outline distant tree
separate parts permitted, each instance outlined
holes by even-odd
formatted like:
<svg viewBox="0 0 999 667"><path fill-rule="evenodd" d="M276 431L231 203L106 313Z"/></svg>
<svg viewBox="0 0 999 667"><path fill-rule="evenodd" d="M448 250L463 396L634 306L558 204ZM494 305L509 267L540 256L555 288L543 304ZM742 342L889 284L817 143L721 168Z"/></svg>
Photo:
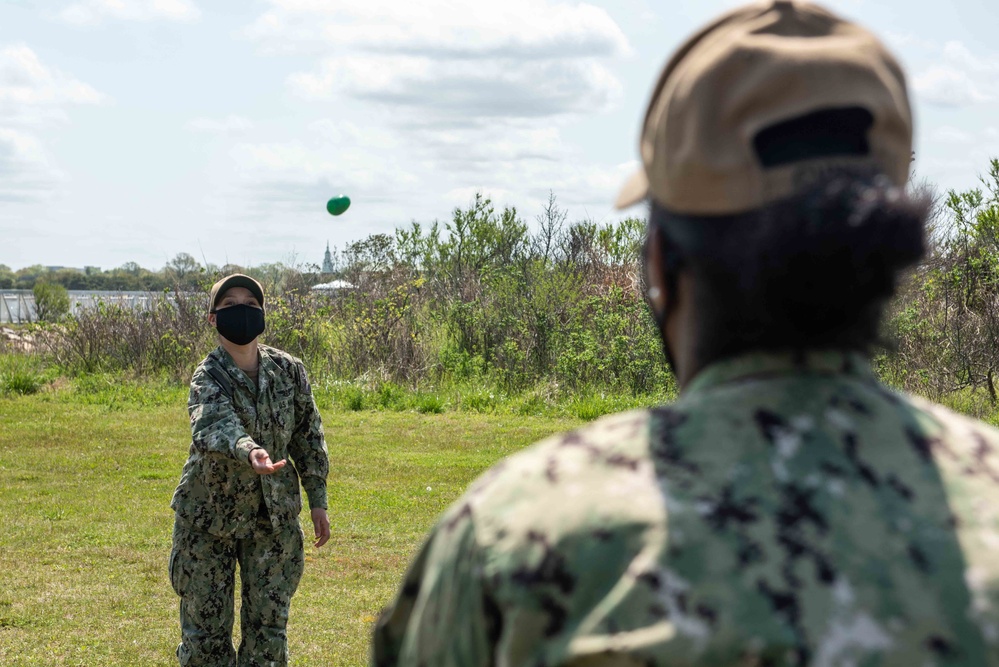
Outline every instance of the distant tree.
<svg viewBox="0 0 999 667"><path fill-rule="evenodd" d="M7 266L0 263L0 289L11 289L14 287L16 280L16 274Z"/></svg>
<svg viewBox="0 0 999 667"><path fill-rule="evenodd" d="M182 252L177 254L173 259L169 261L165 267L164 272L168 280L181 287L191 289L197 287L197 280L203 269L196 259L190 254Z"/></svg>
<svg viewBox="0 0 999 667"><path fill-rule="evenodd" d="M538 232L534 237L532 250L546 264L554 259L557 251L557 240L561 235L567 219L568 212L558 206L554 192L550 191L548 201L543 210L536 218L538 225Z"/></svg>
<svg viewBox="0 0 999 667"><path fill-rule="evenodd" d="M46 281L58 284L69 290L77 290L90 289L89 284L88 275L74 269L60 269L45 276Z"/></svg>
<svg viewBox="0 0 999 667"><path fill-rule="evenodd" d="M37 316L40 321L47 322L54 322L59 320L69 313L70 307L70 302L67 289L61 285L47 280L36 281L33 290Z"/></svg>
<svg viewBox="0 0 999 667"><path fill-rule="evenodd" d="M988 174L980 179L982 187L961 191L950 190L941 202L939 219L931 220L929 257L902 290L895 304L890 326L898 344L894 362L901 365L901 375L894 381L913 391L930 391L937 395L966 387L985 388L994 404L999 404L999 159L992 159Z"/></svg>
<svg viewBox="0 0 999 667"><path fill-rule="evenodd" d="M123 264L119 269L120 271L133 276L139 276L144 270L135 261L130 261Z"/></svg>
<svg viewBox="0 0 999 667"><path fill-rule="evenodd" d="M15 275L15 283L14 287L18 289L32 289L36 281L41 277L49 273L48 269L41 265L33 265L18 270Z"/></svg>

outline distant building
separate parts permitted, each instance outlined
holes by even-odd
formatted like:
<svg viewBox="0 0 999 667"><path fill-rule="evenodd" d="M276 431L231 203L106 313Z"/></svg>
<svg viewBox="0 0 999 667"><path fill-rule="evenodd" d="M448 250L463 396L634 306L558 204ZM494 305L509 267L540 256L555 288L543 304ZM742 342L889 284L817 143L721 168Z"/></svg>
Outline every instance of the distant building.
<svg viewBox="0 0 999 667"><path fill-rule="evenodd" d="M355 285L343 280L335 280L325 283L314 285L311 289L314 291L321 292L334 293L343 290L354 289Z"/></svg>
<svg viewBox="0 0 999 667"><path fill-rule="evenodd" d="M332 274L335 270L333 265L331 252L329 246L329 241L327 244L324 256L322 267L322 274Z"/></svg>

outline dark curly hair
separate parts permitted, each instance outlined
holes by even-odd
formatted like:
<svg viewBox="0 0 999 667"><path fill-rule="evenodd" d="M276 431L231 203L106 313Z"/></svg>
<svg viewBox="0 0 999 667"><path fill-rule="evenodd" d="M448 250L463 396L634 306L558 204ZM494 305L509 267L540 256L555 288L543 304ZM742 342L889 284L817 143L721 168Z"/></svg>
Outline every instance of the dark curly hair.
<svg viewBox="0 0 999 667"><path fill-rule="evenodd" d="M699 341L696 356L700 365L751 350L802 349L851 349L869 353L879 342L880 321L886 302L893 296L900 272L919 261L925 252L924 225L930 206L929 198L909 196L882 177L862 169L835 171L793 197L749 213L722 217L679 216L653 202L649 222L663 231L663 264L668 288L675 297L677 272L689 271L695 279Z"/></svg>

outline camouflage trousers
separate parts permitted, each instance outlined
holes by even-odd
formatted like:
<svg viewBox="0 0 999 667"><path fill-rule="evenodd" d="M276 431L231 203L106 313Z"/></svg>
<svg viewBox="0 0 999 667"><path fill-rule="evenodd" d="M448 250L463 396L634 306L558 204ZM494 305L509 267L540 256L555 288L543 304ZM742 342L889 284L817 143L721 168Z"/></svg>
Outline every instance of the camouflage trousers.
<svg viewBox="0 0 999 667"><path fill-rule="evenodd" d="M169 569L170 584L181 598L180 611L182 641L177 650L180 665L187 667L284 667L287 663L287 645L286 630L291 599L300 581L304 568L304 536L297 521L275 532L267 519L258 519L251 537L243 539L223 539L198 529L179 519L175 519ZM234 598L235 567L238 562L242 584L240 623L242 639L237 653L233 646Z"/></svg>

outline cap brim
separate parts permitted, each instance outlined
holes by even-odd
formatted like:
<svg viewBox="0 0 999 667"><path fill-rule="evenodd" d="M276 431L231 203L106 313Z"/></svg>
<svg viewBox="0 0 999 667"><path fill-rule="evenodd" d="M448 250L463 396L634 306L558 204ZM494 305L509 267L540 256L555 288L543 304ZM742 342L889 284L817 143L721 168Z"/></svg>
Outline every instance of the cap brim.
<svg viewBox="0 0 999 667"><path fill-rule="evenodd" d="M644 169L640 169L627 180L621 189L615 202L615 208L619 210L624 209L639 203L647 198L649 190L649 182Z"/></svg>
<svg viewBox="0 0 999 667"><path fill-rule="evenodd" d="M219 286L213 298L217 302L225 293L229 289L235 287L242 287L248 289L257 299L262 308L264 304L264 298L262 289L258 282L247 276L238 274L227 277ZM216 304L214 303L210 305L213 309Z"/></svg>

